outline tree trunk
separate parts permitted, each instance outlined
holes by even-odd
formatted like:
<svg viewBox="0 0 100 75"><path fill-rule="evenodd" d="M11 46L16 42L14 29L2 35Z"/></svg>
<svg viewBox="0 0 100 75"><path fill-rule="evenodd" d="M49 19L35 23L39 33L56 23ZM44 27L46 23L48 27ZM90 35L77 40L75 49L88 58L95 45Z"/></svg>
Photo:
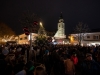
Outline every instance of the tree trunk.
<svg viewBox="0 0 100 75"><path fill-rule="evenodd" d="M78 39L79 41L78 40L80 47L81 45L81 33L79 33Z"/></svg>

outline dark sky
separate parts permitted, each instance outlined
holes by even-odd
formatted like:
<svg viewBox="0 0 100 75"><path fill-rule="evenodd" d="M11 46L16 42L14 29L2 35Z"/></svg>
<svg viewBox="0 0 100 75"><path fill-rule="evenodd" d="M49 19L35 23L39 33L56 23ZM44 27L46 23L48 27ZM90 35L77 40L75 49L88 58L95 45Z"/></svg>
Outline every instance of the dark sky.
<svg viewBox="0 0 100 75"><path fill-rule="evenodd" d="M57 24L59 19L60 13L61 12L63 13L64 23L65 21L66 33L67 35L72 32L75 27L78 23L78 22L82 22L88 24L89 27L92 28L100 28L99 25L100 27L100 0L0 0L0 20L2 21L8 25L18 34L22 33L23 32L19 20L23 13L24 12L28 10L31 12L29 13L34 13L38 15L39 15L42 20L44 26L46 30L53 31L57 31Z"/></svg>

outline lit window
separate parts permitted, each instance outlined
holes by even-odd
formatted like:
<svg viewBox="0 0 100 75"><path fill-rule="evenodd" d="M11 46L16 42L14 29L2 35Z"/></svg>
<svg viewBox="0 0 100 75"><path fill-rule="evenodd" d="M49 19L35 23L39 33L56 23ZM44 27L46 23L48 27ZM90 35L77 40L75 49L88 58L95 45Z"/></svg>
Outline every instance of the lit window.
<svg viewBox="0 0 100 75"><path fill-rule="evenodd" d="M24 37L24 39L27 39L27 37Z"/></svg>
<svg viewBox="0 0 100 75"><path fill-rule="evenodd" d="M22 40L22 38L19 39Z"/></svg>
<svg viewBox="0 0 100 75"><path fill-rule="evenodd" d="M87 38L90 38L90 36L87 36Z"/></svg>
<svg viewBox="0 0 100 75"><path fill-rule="evenodd" d="M93 36L93 39L99 39L99 37L97 36Z"/></svg>

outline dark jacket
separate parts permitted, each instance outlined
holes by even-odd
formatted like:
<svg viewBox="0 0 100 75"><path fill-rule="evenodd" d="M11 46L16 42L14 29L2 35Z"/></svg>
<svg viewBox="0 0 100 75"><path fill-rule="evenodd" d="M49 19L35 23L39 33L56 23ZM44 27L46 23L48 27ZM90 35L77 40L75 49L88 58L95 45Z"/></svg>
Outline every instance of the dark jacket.
<svg viewBox="0 0 100 75"><path fill-rule="evenodd" d="M96 62L94 60L90 61L85 60L81 65L81 75L100 75L100 65Z"/></svg>

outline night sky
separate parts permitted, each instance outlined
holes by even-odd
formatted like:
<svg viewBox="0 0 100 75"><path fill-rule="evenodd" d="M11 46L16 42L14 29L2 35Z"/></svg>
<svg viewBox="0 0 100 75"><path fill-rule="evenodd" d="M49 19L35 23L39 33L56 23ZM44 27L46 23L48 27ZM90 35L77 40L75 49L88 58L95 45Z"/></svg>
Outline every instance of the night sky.
<svg viewBox="0 0 100 75"><path fill-rule="evenodd" d="M21 25L19 21L22 16L23 12L27 11L28 10L31 12L29 13L34 13L38 15L39 15L39 16L42 20L44 26L46 30L51 31L55 31L56 33L57 29L57 26L60 14L62 12L65 24L66 30L66 35L67 35L73 31L75 27L78 23L78 22L82 22L88 24L89 28L100 28L99 25L100 27L100 0L0 0L0 21L4 22L5 23L10 27L17 33L15 34L19 34L23 33L23 31Z"/></svg>

